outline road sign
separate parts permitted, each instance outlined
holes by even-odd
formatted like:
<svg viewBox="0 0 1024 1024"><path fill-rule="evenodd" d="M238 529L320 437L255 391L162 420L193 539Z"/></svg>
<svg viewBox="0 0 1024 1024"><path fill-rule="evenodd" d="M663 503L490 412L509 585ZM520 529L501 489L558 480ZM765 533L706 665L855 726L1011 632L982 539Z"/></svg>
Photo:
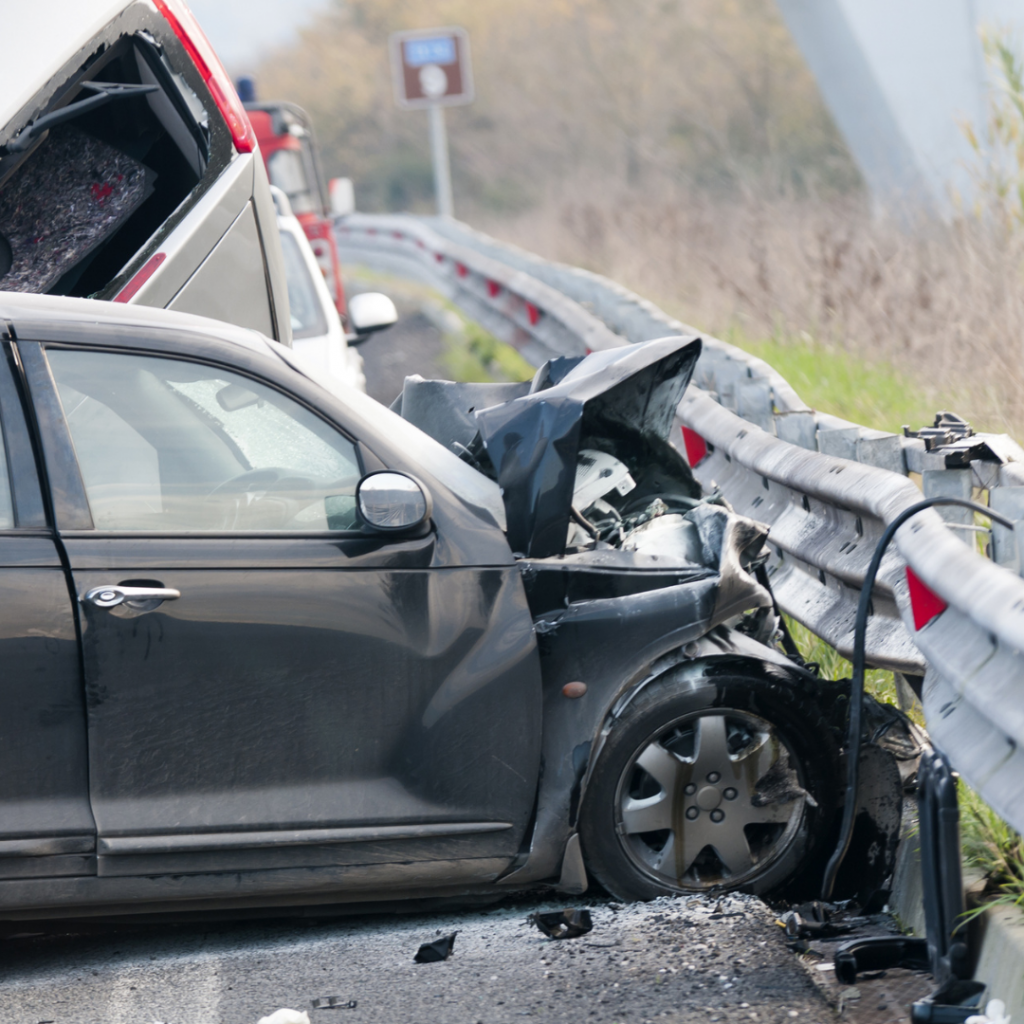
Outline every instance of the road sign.
<svg viewBox="0 0 1024 1024"><path fill-rule="evenodd" d="M409 109L462 105L472 102L474 98L468 34L458 26L432 29L397 32L390 36L391 58L395 99L398 106Z"/></svg>

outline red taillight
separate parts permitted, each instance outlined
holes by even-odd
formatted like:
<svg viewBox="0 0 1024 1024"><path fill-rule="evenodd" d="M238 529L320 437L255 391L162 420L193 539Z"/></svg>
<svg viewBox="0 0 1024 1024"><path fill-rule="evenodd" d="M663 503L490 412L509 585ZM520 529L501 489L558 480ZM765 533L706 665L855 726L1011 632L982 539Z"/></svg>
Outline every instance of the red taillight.
<svg viewBox="0 0 1024 1024"><path fill-rule="evenodd" d="M329 242L323 238L312 238L310 244L318 265L329 287L333 284L334 266Z"/></svg>
<svg viewBox="0 0 1024 1024"><path fill-rule="evenodd" d="M708 454L707 442L698 433L685 426L681 427L687 459L691 468L695 468Z"/></svg>
<svg viewBox="0 0 1024 1024"><path fill-rule="evenodd" d="M128 303L162 264L166 258L166 253L158 252L149 259L114 298L113 302Z"/></svg>
<svg viewBox="0 0 1024 1024"><path fill-rule="evenodd" d="M906 572L909 590L909 594L915 630L919 630L947 609L948 603L930 589L908 566Z"/></svg>
<svg viewBox="0 0 1024 1024"><path fill-rule="evenodd" d="M153 0L154 4L167 21L201 74L218 108L228 125L236 151L242 153L252 152L256 147L255 134L244 108L226 71L184 0Z"/></svg>

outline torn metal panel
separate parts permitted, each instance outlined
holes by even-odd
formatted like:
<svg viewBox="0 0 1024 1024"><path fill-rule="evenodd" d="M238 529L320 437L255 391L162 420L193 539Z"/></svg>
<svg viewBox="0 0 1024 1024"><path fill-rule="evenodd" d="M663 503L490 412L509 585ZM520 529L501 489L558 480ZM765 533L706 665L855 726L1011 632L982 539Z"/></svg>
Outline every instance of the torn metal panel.
<svg viewBox="0 0 1024 1024"><path fill-rule="evenodd" d="M700 495L684 462L665 444L677 406L700 354L700 339L676 337L633 347L591 354L571 367L557 382L546 386L552 371L542 369L532 393L475 413L483 443L502 488L509 524L508 540L513 550L531 558L563 554L566 548L580 448L613 446L614 452L632 471L647 462L662 462L662 468L690 498Z"/></svg>

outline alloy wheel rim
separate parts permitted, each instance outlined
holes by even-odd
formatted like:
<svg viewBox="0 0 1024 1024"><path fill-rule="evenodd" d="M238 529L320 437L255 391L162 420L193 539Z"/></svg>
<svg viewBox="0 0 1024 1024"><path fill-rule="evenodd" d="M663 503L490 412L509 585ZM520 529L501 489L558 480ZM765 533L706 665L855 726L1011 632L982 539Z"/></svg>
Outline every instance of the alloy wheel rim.
<svg viewBox="0 0 1024 1024"><path fill-rule="evenodd" d="M641 745L621 774L616 794L615 822L618 839L630 860L645 874L662 885L680 891L699 891L740 885L766 871L795 841L808 798L800 783L800 765L772 723L740 710L717 709L688 715L660 728Z"/></svg>

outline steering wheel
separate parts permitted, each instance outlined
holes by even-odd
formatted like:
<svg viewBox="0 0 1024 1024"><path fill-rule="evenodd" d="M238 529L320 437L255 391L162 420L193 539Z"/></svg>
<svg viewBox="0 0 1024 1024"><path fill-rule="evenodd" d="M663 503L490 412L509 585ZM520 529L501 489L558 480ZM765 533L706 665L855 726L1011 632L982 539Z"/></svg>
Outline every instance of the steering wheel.
<svg viewBox="0 0 1024 1024"><path fill-rule="evenodd" d="M275 530L292 528L302 511L329 495L339 493L354 493L354 486L358 478L344 478L325 484L303 476L286 467L267 467L244 472L220 484L208 493L206 501L223 507L223 520L218 527L222 529L239 529L241 521L250 520L248 528L268 529ZM251 496L247 502L240 501L242 494ZM261 492L257 497L253 492Z"/></svg>
<svg viewBox="0 0 1024 1024"><path fill-rule="evenodd" d="M269 467L261 469L255 469L244 472L221 483L208 493L207 500L213 499L220 496L251 492L257 490L273 490L276 484L290 475L294 475L291 470L281 467Z"/></svg>

